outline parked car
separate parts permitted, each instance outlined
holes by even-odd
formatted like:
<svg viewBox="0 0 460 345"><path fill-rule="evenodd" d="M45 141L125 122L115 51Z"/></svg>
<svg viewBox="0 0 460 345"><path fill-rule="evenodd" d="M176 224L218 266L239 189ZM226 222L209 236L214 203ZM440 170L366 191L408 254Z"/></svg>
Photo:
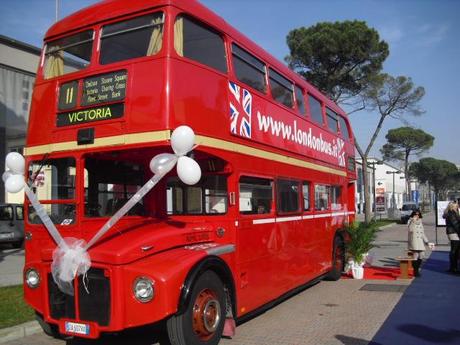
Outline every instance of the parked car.
<svg viewBox="0 0 460 345"><path fill-rule="evenodd" d="M18 204L0 204L0 244L11 244L15 248L21 248L23 244L24 240L24 225L23 210L23 206Z"/></svg>
<svg viewBox="0 0 460 345"><path fill-rule="evenodd" d="M401 209L400 210L401 223L402 223L406 224L408 221L412 212L418 208L417 204L414 202L404 202Z"/></svg>

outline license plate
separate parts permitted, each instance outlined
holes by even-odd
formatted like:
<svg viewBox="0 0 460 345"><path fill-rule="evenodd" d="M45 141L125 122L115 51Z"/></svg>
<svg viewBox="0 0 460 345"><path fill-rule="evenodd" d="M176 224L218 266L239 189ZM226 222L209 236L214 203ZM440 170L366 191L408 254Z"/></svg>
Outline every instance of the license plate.
<svg viewBox="0 0 460 345"><path fill-rule="evenodd" d="M65 328L66 332L75 334L88 335L90 334L90 326L86 324L77 323L71 322L65 322Z"/></svg>
<svg viewBox="0 0 460 345"><path fill-rule="evenodd" d="M0 239L13 239L14 237L14 233L0 233Z"/></svg>

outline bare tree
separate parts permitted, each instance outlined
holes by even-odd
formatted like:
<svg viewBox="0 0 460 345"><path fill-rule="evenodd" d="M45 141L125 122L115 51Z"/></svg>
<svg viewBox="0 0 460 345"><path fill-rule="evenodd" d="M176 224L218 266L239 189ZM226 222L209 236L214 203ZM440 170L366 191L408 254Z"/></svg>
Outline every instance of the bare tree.
<svg viewBox="0 0 460 345"><path fill-rule="evenodd" d="M423 113L419 106L419 102L425 93L424 87L415 87L410 77L403 76L393 77L387 74L381 74L372 79L362 96L364 101L369 109L372 109L378 113L380 117L376 128L364 150L359 143L355 141L356 148L362 159L364 193L365 199L365 223L370 222L371 206L369 188L369 182L367 176L367 159L386 118L390 117L399 119L408 114L416 116Z"/></svg>

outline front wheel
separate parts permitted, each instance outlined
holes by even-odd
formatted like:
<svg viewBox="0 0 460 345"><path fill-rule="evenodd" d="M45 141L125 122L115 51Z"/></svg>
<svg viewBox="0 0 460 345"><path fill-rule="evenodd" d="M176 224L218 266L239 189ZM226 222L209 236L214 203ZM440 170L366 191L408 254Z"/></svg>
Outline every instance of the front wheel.
<svg viewBox="0 0 460 345"><path fill-rule="evenodd" d="M343 271L345 262L345 248L343 240L339 237L334 238L334 243L332 257L332 268L326 277L326 280L330 280L335 281L339 280Z"/></svg>
<svg viewBox="0 0 460 345"><path fill-rule="evenodd" d="M190 301L184 313L171 317L167 322L167 330L170 341L172 345L217 345L222 335L225 320L226 306L226 302L223 283L217 275L211 271L206 271L198 277L193 286Z"/></svg>

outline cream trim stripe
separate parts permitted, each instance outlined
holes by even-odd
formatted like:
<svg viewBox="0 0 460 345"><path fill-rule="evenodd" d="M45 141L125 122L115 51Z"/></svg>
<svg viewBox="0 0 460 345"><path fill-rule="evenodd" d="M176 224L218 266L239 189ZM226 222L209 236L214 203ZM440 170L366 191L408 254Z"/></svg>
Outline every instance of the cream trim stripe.
<svg viewBox="0 0 460 345"><path fill-rule="evenodd" d="M296 216L288 217L272 218L254 219L253 222L254 225L261 224L278 223L295 221L300 220L315 219L333 217L344 216L356 213L354 212L337 212L335 213L331 213L312 215Z"/></svg>
<svg viewBox="0 0 460 345"><path fill-rule="evenodd" d="M276 222L278 223L285 222L300 220L301 220L301 216L294 216L290 217L286 217L280 218L276 218Z"/></svg>
<svg viewBox="0 0 460 345"><path fill-rule="evenodd" d="M34 146L25 148L24 152L26 156L65 151L69 151L93 148L97 148L130 144L136 144L169 140L171 132L168 130L161 131L147 132L99 138L95 138L94 144L78 145L77 141L73 141L57 143L53 143L46 145Z"/></svg>
<svg viewBox="0 0 460 345"><path fill-rule="evenodd" d="M265 219L257 219L253 220L253 224L262 224L275 223L275 218L267 218Z"/></svg>
<svg viewBox="0 0 460 345"><path fill-rule="evenodd" d="M286 156L239 144L218 139L197 135L197 143L202 145L234 152L240 153L251 156L275 161L296 166L315 170L334 174L342 176L346 176L346 172L336 169L305 161L291 157Z"/></svg>
<svg viewBox="0 0 460 345"><path fill-rule="evenodd" d="M133 134L129 134L100 138L96 138L93 144L82 145L78 145L77 141L73 141L28 147L24 151L26 156L36 155L48 153L86 149L100 148L104 147L121 145L136 144L169 140L171 133L168 129L162 131L146 132ZM291 157L255 148L232 142L204 136L197 135L196 140L197 144L214 148L243 154L254 157L276 161L282 163L329 173L341 176L346 176L346 172L344 171L328 167Z"/></svg>

